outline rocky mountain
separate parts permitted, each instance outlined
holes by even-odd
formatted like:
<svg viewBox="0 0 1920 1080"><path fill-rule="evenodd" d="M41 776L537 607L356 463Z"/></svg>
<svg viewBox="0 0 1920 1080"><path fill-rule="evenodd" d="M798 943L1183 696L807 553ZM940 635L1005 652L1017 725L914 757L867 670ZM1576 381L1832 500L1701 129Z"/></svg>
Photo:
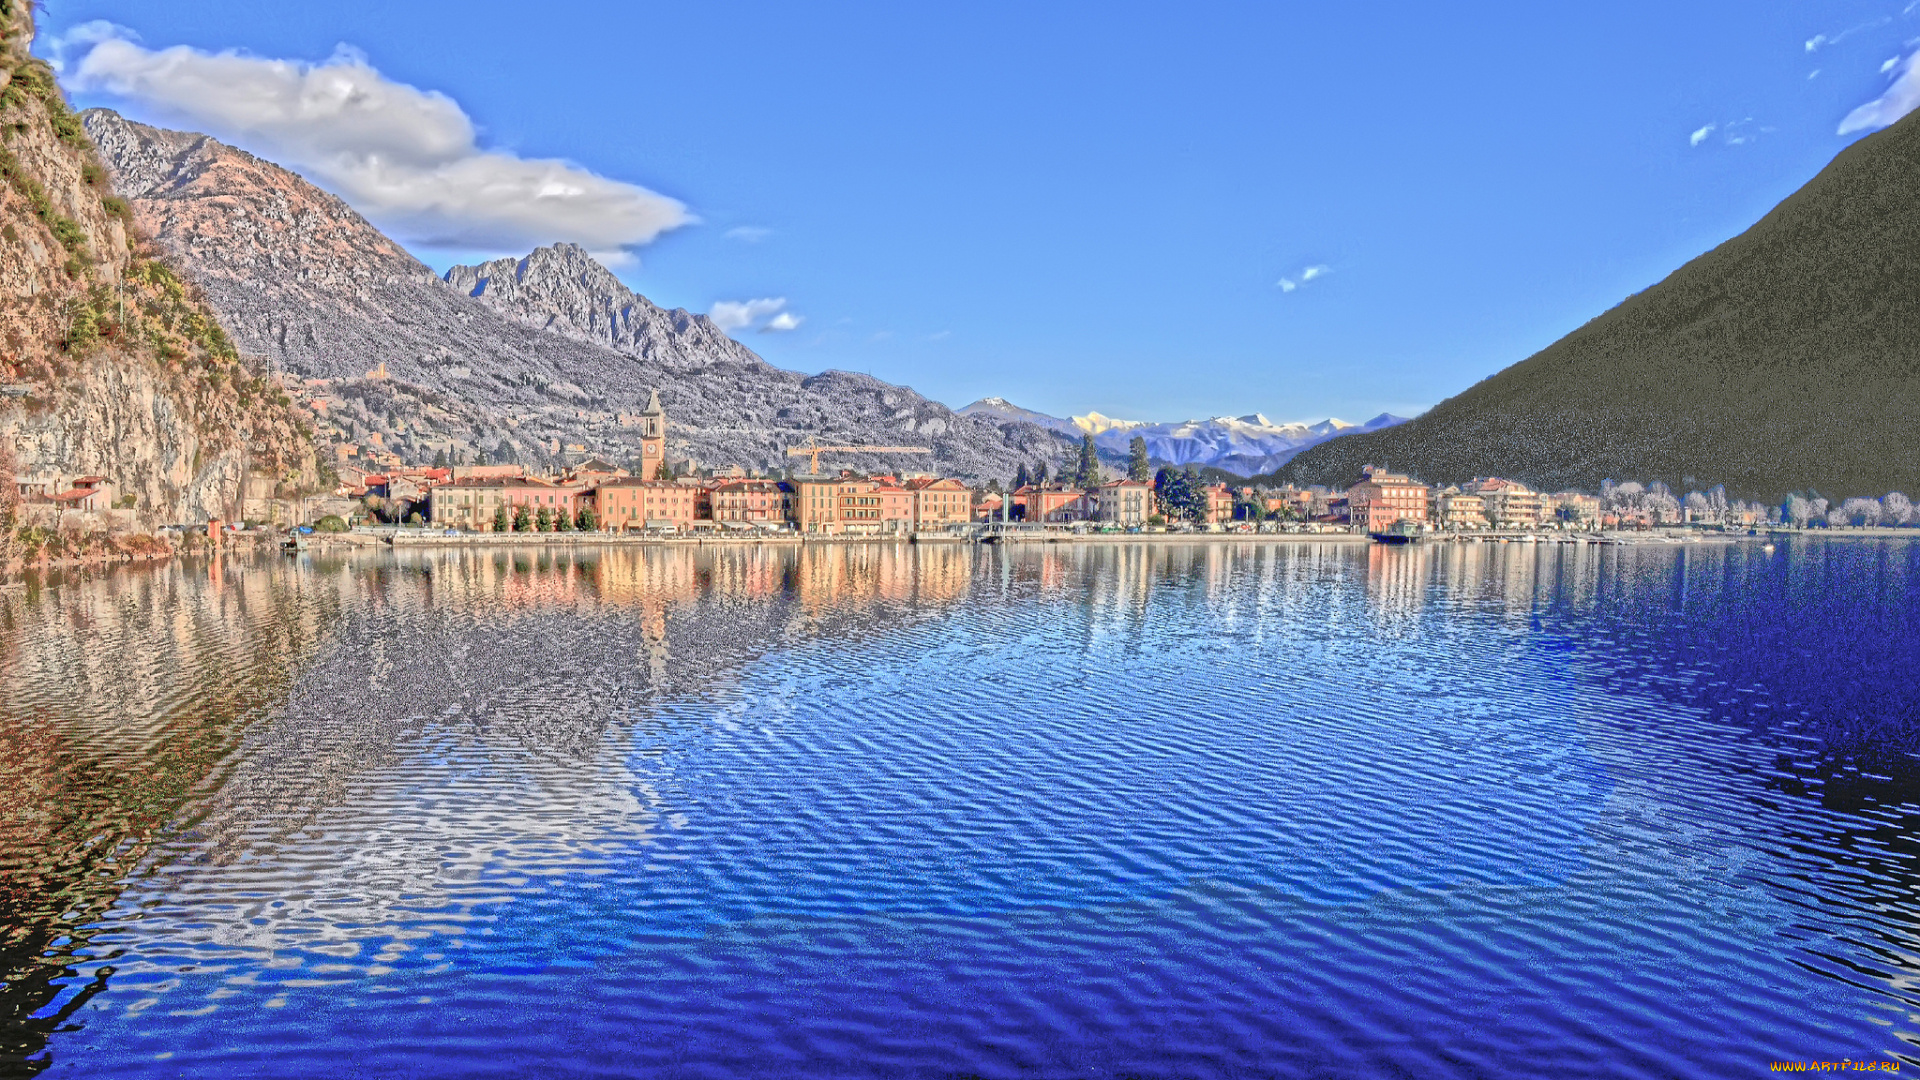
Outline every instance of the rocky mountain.
<svg viewBox="0 0 1920 1080"><path fill-rule="evenodd" d="M16 502L16 477L63 485L80 475L104 476L122 507L135 510L133 527L236 516L248 493L290 495L318 484L311 435L259 367L244 363L214 313L139 234L123 201L113 196L94 146L61 95L50 68L28 54L34 28L28 3L0 0L0 176L0 334L7 346L0 358L0 473L0 547L18 539L15 524L33 517L36 528L57 529L60 523Z"/></svg>
<svg viewBox="0 0 1920 1080"><path fill-rule="evenodd" d="M135 219L202 289L242 349L301 380L327 380L310 388L334 439L364 447L375 442L408 460L489 454L538 461L556 461L572 446L620 461L637 455L637 429L630 421L657 387L670 416L669 456L762 469L786 466L785 449L807 442L927 445L933 456L861 456L834 463L862 467L933 468L964 477L1009 476L1019 461L1061 458L1067 445L1057 434L1025 423L961 416L905 387L842 371L811 376L775 368L727 336L703 315L660 309L628 289L577 246L564 245L453 272L444 281L346 205L287 170L203 135L162 130L132 122L109 110L90 110L82 115Z"/></svg>
<svg viewBox="0 0 1920 1080"><path fill-rule="evenodd" d="M1119 420L1096 413L1064 419L1048 416L993 397L977 401L960 410L962 415L1016 419L1049 428L1076 439L1090 433L1105 457L1124 457L1134 437L1145 439L1150 459L1157 463L1210 466L1244 477L1279 469L1303 450L1345 433L1377 431L1407 421L1386 412L1358 426L1332 418L1316 424L1276 424L1259 414L1168 423Z"/></svg>
<svg viewBox="0 0 1920 1080"><path fill-rule="evenodd" d="M1681 489L1724 483L1733 496L1772 501L1792 491L1864 496L1920 487L1920 113L1853 144L1755 225L1532 356L1482 381L1402 427L1330 441L1293 459L1278 478L1302 482L1349 483L1366 462L1383 462L1436 483L1503 474L1549 490L1572 487L1595 491L1604 479L1660 481Z"/></svg>
<svg viewBox="0 0 1920 1080"><path fill-rule="evenodd" d="M961 415L1029 423L1052 430L1078 441L1083 433L1072 421L1052 416L1018 406L1001 397L987 397L974 402L958 410Z"/></svg>

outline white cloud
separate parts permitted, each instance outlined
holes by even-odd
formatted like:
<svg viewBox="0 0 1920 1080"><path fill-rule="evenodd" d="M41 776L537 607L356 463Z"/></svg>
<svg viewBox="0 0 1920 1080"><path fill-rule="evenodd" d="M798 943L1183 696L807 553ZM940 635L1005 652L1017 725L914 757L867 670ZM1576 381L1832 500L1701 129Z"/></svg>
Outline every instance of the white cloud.
<svg viewBox="0 0 1920 1080"><path fill-rule="evenodd" d="M1817 51L1820 47L1828 42L1827 36L1823 34L1819 34L1805 42L1805 52L1812 53Z"/></svg>
<svg viewBox="0 0 1920 1080"><path fill-rule="evenodd" d="M202 130L293 168L327 187L403 241L432 246L519 251L562 240L603 252L626 250L695 220L683 202L560 160L522 158L506 150L481 148L473 120L448 96L390 80L371 67L364 55L343 46L321 64L249 56L231 50L215 54L181 45L152 51L112 24L88 23L52 43L68 88L123 99L160 120Z"/></svg>
<svg viewBox="0 0 1920 1080"><path fill-rule="evenodd" d="M787 304L786 298L763 298L743 301L720 301L713 304L708 317L724 331L729 332L744 328L781 311Z"/></svg>
<svg viewBox="0 0 1920 1080"><path fill-rule="evenodd" d="M755 226L736 226L725 231L724 238L737 240L747 243L757 243L772 235L773 229Z"/></svg>
<svg viewBox="0 0 1920 1080"><path fill-rule="evenodd" d="M761 333L778 332L787 332L797 329L805 319L801 316L797 316L791 312L781 312L761 327Z"/></svg>
<svg viewBox="0 0 1920 1080"><path fill-rule="evenodd" d="M1689 138L1690 146L1697 147L1707 139L1716 128L1717 124L1709 123L1694 131Z"/></svg>
<svg viewBox="0 0 1920 1080"><path fill-rule="evenodd" d="M1294 275L1283 277L1276 282L1276 286L1284 293L1291 293L1332 272L1332 268L1325 264L1315 264L1304 267Z"/></svg>
<svg viewBox="0 0 1920 1080"><path fill-rule="evenodd" d="M1896 55L1883 62L1879 68L1879 72L1884 75L1894 70L1900 64L1900 57Z"/></svg>
<svg viewBox="0 0 1920 1080"><path fill-rule="evenodd" d="M1893 82L1881 96L1851 111L1839 125L1838 134L1845 135L1860 131L1876 130L1893 124L1920 104L1920 51L1916 51L1893 69Z"/></svg>

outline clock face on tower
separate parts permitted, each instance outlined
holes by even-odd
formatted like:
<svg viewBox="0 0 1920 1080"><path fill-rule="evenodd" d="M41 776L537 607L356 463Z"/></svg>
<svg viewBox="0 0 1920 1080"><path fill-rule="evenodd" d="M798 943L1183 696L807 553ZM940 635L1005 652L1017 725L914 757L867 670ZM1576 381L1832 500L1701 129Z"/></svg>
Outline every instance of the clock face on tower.
<svg viewBox="0 0 1920 1080"><path fill-rule="evenodd" d="M657 448L651 444L647 444L644 448L646 455L651 456L655 455L657 452Z"/></svg>

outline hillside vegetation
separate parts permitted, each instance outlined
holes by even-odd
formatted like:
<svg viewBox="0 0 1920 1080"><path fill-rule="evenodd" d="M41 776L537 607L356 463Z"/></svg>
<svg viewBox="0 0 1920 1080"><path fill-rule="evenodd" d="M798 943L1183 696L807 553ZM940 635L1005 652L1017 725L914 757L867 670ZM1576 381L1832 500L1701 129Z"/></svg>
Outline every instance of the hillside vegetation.
<svg viewBox="0 0 1920 1080"><path fill-rule="evenodd" d="M27 53L34 29L26 0L0 0L0 246L0 380L9 386L0 403L0 472L62 476L96 473L107 477L153 523L226 515L237 502L247 477L266 475L288 495L317 479L311 437L257 365L246 364L208 306L136 232L127 203L111 194L108 175L79 119L68 108L47 65ZM0 486L11 495L14 477L6 475Z"/></svg>
<svg viewBox="0 0 1920 1080"><path fill-rule="evenodd" d="M1911 117L1844 150L1819 175L1747 230L1553 344L1397 428L1333 440L1305 452L1266 479L1299 483L1350 483L1364 464L1376 461L1438 483L1501 474L1549 490L1569 487L1596 490L1604 479L1660 480L1683 489L1725 484L1731 495L1773 501L1794 490L1844 495L1920 490L1920 115Z"/></svg>

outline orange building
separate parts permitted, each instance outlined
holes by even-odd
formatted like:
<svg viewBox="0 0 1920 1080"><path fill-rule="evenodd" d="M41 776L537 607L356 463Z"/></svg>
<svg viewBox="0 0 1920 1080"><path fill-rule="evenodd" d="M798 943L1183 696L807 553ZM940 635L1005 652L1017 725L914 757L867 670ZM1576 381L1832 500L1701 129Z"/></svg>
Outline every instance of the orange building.
<svg viewBox="0 0 1920 1080"><path fill-rule="evenodd" d="M763 527L784 527L789 520L793 496L789 485L774 480L731 480L710 487L708 494L712 519L717 522L751 523Z"/></svg>
<svg viewBox="0 0 1920 1080"><path fill-rule="evenodd" d="M905 486L914 495L913 526L915 531L947 528L968 523L972 515L972 495L967 486L955 479L920 478L908 481Z"/></svg>
<svg viewBox="0 0 1920 1080"><path fill-rule="evenodd" d="M801 532L827 534L858 533L877 533L881 532L882 506L879 482L849 474L836 478L809 478L795 481L795 518Z"/></svg>
<svg viewBox="0 0 1920 1080"><path fill-rule="evenodd" d="M630 477L606 481L596 491L596 509L602 529L615 532L644 529L691 529L701 489L693 485L664 480L648 480Z"/></svg>
<svg viewBox="0 0 1920 1080"><path fill-rule="evenodd" d="M1095 499L1085 490L1050 484L1026 486L1016 493L1016 504L1024 495L1025 520L1031 523L1061 524L1091 520L1094 516Z"/></svg>
<svg viewBox="0 0 1920 1080"><path fill-rule="evenodd" d="M1234 493L1225 483L1218 483L1204 488L1206 497L1205 522L1209 524L1225 524L1232 520L1234 501Z"/></svg>
<svg viewBox="0 0 1920 1080"><path fill-rule="evenodd" d="M1346 496L1350 523L1369 532L1384 532L1396 522L1403 521L1425 524L1430 516L1430 494L1427 486L1404 475L1391 473L1374 466L1363 468L1363 480L1347 489Z"/></svg>

